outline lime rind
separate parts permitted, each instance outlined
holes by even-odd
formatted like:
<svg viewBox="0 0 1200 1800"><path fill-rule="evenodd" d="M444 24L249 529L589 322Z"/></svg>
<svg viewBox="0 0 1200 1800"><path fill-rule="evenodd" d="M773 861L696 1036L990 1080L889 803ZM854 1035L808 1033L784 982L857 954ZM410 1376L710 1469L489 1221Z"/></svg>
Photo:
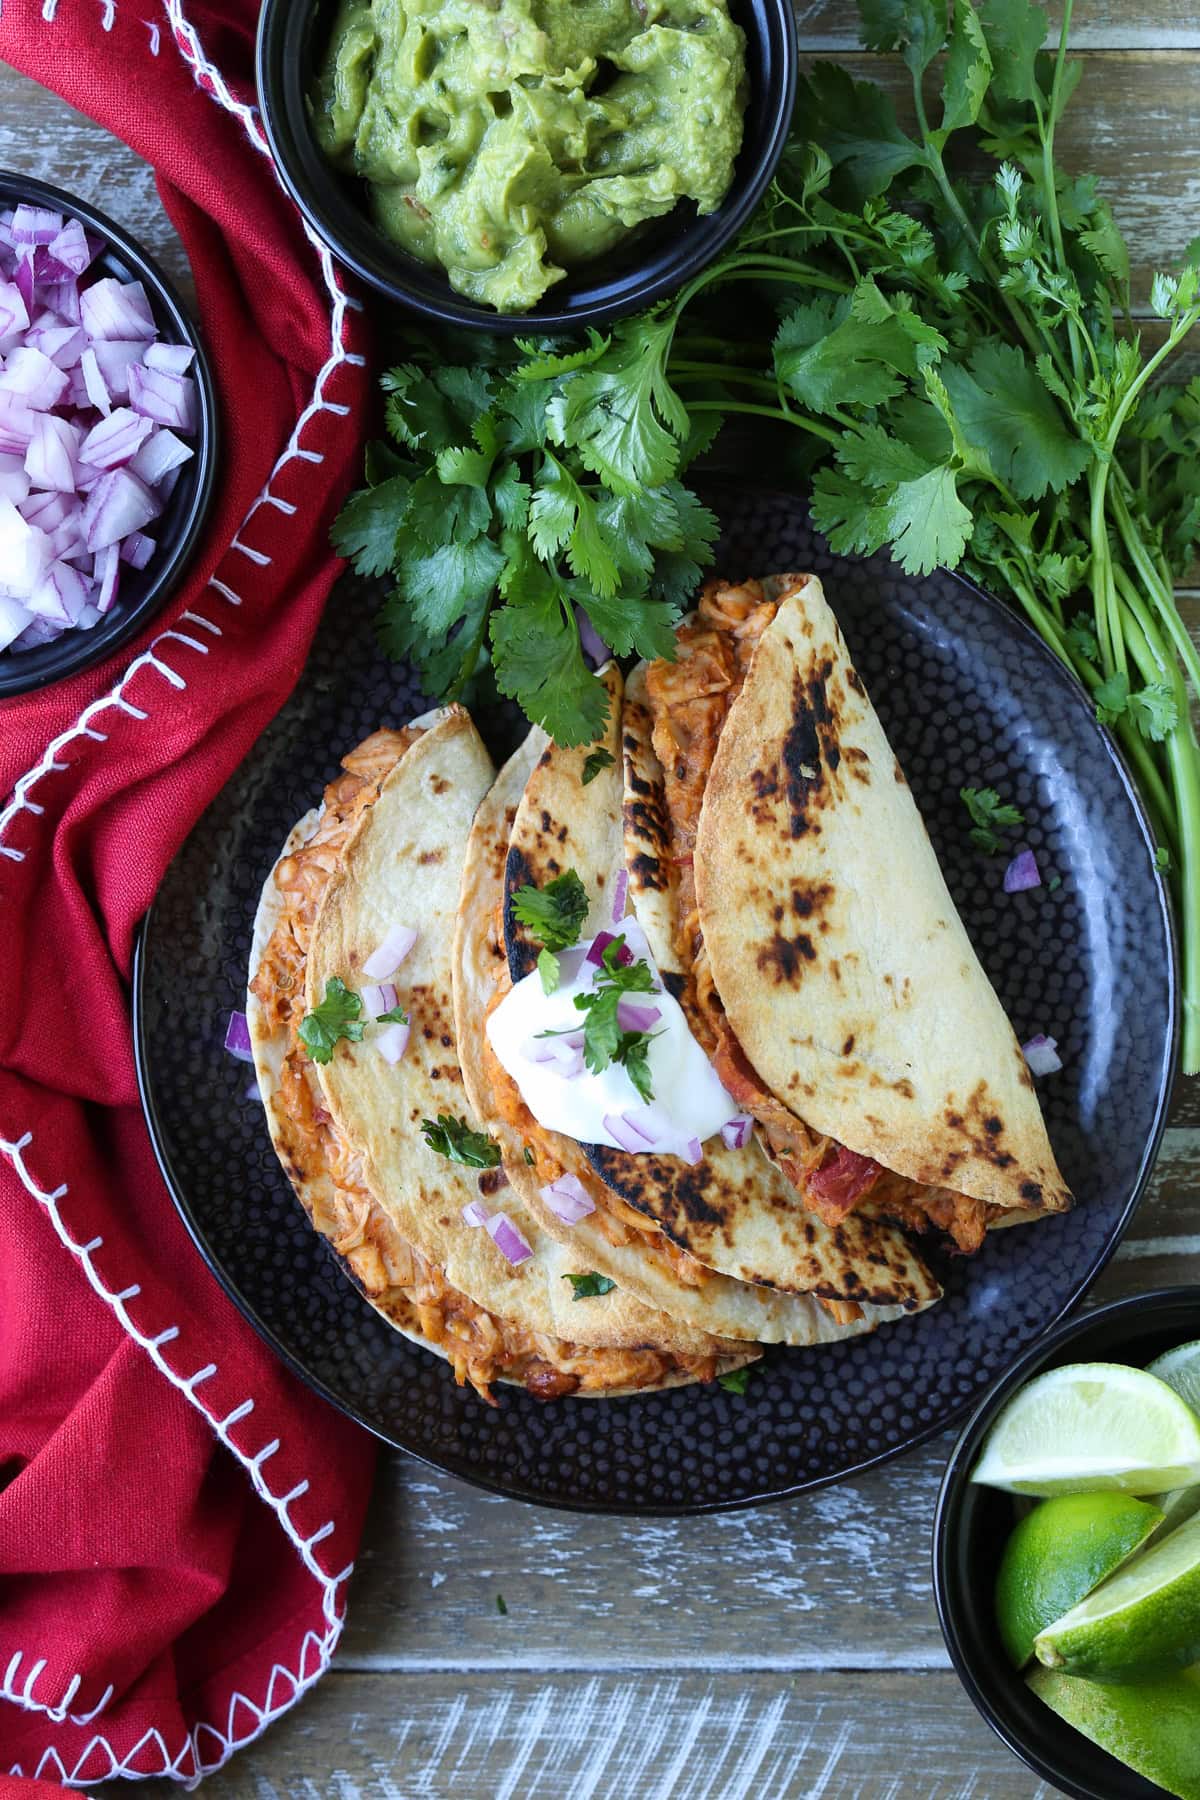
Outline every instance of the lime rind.
<svg viewBox="0 0 1200 1800"><path fill-rule="evenodd" d="M1200 1661L1200 1516L1194 1516L1115 1573L1037 1636L1034 1650L1043 1665L1068 1669L1070 1673L1117 1682L1144 1678Z"/></svg>
<svg viewBox="0 0 1200 1800"><path fill-rule="evenodd" d="M1032 1379L1006 1405L990 1430L971 1481L1013 1492L1049 1496L1106 1489L1138 1494L1155 1494L1200 1483L1200 1419L1170 1386L1148 1372L1116 1363L1068 1364Z"/></svg>
<svg viewBox="0 0 1200 1800"><path fill-rule="evenodd" d="M1125 1686L1105 1685L1038 1666L1027 1678L1029 1687L1062 1720L1138 1774L1182 1800L1200 1800L1200 1671L1188 1669L1151 1682Z"/></svg>
<svg viewBox="0 0 1200 1800"><path fill-rule="evenodd" d="M1035 1637L1123 1565L1149 1541L1161 1525L1162 1514L1157 1507L1127 1494L1103 1492L1046 1499L1014 1527L1005 1547L996 1579L995 1612L1002 1642L1013 1666L1020 1669L1033 1657Z"/></svg>

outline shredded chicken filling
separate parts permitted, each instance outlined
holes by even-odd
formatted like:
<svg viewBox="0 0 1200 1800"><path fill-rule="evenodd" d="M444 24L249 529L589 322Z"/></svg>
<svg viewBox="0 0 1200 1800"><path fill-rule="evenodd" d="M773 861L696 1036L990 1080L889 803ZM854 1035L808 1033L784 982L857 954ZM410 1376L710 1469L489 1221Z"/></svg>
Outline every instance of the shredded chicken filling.
<svg viewBox="0 0 1200 1800"><path fill-rule="evenodd" d="M348 1261L367 1294L394 1322L444 1351L461 1386L468 1381L484 1399L495 1405L489 1385L501 1375L520 1382L537 1397L549 1399L570 1394L652 1386L676 1369L711 1381L717 1359L677 1356L648 1347L594 1349L573 1345L498 1318L451 1286L438 1268L400 1235L367 1189L361 1160L324 1107L316 1073L298 1034L304 1011L305 963L320 902L356 822L378 795L381 783L421 729L377 732L343 759L343 773L325 790L323 815L313 837L278 863L274 876L284 904L251 986L272 1029L287 1031L287 1044L271 1104L286 1168L310 1201L314 1225Z"/></svg>
<svg viewBox="0 0 1200 1800"><path fill-rule="evenodd" d="M755 1118L766 1148L815 1214L834 1227L855 1209L919 1232L935 1229L946 1234L961 1253L971 1254L981 1246L989 1220L1001 1210L972 1197L906 1180L810 1128L764 1086L730 1028L712 978L697 908L693 860L703 796L726 717L744 682L757 642L778 611L758 580L751 580L733 587L713 580L702 589L694 621L678 630L676 662L654 661L648 669L647 688L653 721L652 744L663 769L674 861L678 868L677 951L690 976L682 1002L691 1026L732 1097ZM834 1302L828 1310L842 1309L854 1303Z"/></svg>

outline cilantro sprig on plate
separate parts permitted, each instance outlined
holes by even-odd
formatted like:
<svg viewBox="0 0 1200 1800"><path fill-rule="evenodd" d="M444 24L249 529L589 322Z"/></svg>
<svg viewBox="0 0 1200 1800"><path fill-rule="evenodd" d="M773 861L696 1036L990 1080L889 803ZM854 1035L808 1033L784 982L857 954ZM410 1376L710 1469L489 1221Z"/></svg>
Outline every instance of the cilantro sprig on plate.
<svg viewBox="0 0 1200 1800"><path fill-rule="evenodd" d="M1024 814L1013 804L1002 800L997 790L993 788L962 787L960 797L966 807L972 822L969 836L977 848L989 855L998 854L1004 847L1000 833L1024 824Z"/></svg>
<svg viewBox="0 0 1200 1800"><path fill-rule="evenodd" d="M361 1042L366 1024L361 1020L362 1002L360 995L335 976L327 980L323 999L302 1019L298 1034L312 1060L322 1065L330 1063L336 1044L342 1040Z"/></svg>
<svg viewBox="0 0 1200 1800"><path fill-rule="evenodd" d="M430 691L457 697L485 678L568 746L597 741L609 703L579 643L579 608L618 655L671 656L673 627L713 554L716 523L685 483L691 465L728 421L744 417L770 467L805 479L816 521L838 554L889 552L910 576L955 566L1011 600L1082 683L1129 758L1175 879L1184 936L1184 1069L1200 1068L1200 755L1188 721L1188 690L1200 697L1200 659L1171 592L1200 541L1200 381L1171 385L1164 368L1200 320L1200 239L1151 285L1150 308L1165 327L1153 346L1132 329L1129 254L1095 179L1058 165L1057 136L1079 74L1066 52L1073 0L1064 0L1057 53L1046 56L1047 14L1027 0L859 0L865 47L897 54L912 87L913 129L901 124L889 93L833 64L817 62L801 81L797 129L760 211L730 249L659 306L586 341L455 346L424 339L384 380L389 442L370 451L366 485L343 510L335 540L365 574L394 578L381 629L389 650L415 660Z"/></svg>

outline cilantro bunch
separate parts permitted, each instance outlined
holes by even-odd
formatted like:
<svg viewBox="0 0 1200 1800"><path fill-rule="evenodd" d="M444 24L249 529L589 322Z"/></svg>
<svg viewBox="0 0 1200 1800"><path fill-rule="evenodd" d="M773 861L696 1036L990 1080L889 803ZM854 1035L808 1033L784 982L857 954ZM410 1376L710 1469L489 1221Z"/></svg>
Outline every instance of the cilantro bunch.
<svg viewBox="0 0 1200 1800"><path fill-rule="evenodd" d="M860 555L886 548L909 574L956 566L1015 603L1088 691L1133 766L1159 839L1159 864L1174 869L1184 945L1184 1069L1200 1070L1200 760L1187 703L1200 692L1200 658L1179 617L1172 590L1200 540L1200 381L1171 386L1165 366L1200 319L1200 239L1178 272L1155 278L1149 306L1161 323L1155 343L1132 318L1128 252L1093 178L1060 168L1054 140L1080 71L1065 53L1073 6L1066 0L1056 53L1046 54L1047 14L1028 0L859 0L863 44L900 55L911 79L913 129L902 126L889 95L835 65L817 65L801 85L795 131L767 200L740 240L666 303L578 346L519 343L467 368L429 353L387 376L389 445L372 450L367 485L344 509L335 540L365 573L395 575L382 629L394 653L415 658L432 691L455 695L485 677L567 745L596 739L608 704L578 641L580 609L618 654L671 655L671 628L711 558L716 524L683 480L723 426L740 418L761 442L757 461L806 479L816 522L837 552Z"/></svg>

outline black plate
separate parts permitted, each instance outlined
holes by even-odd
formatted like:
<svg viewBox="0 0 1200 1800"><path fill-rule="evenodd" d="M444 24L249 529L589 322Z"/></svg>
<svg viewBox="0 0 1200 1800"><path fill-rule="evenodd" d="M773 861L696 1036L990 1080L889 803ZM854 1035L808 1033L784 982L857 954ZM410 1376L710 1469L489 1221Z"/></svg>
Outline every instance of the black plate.
<svg viewBox="0 0 1200 1800"><path fill-rule="evenodd" d="M135 1032L142 1094L163 1173L200 1250L248 1319L310 1384L387 1441L479 1486L553 1505L598 1511L683 1513L744 1506L840 1478L917 1443L961 1415L1021 1350L1077 1300L1118 1242L1144 1185L1163 1125L1177 1030L1175 959L1168 905L1132 784L1082 692L1031 632L1000 604L947 572L911 582L882 558L854 564L830 557L796 499L717 486L711 491L726 526L718 567L727 571L808 568L819 572L923 813L968 930L1022 1041L1039 1030L1057 1038L1065 1069L1038 1084L1051 1137L1079 1207L1062 1218L994 1234L978 1257L948 1267L946 1297L934 1310L842 1347L770 1352L740 1399L714 1386L621 1401L541 1403L505 1386L496 1410L456 1387L447 1366L393 1333L364 1303L308 1226L274 1157L246 1069L221 1051L229 1010L242 1007L251 924L261 886L291 826L318 798L341 753L379 725L403 723L424 705L413 679L379 657L366 598L343 587L330 606L297 692L196 827L169 871L147 919L135 970ZM1005 858L983 859L969 845L958 789L990 783L1026 813L1024 838L1057 888L1006 897L1000 889ZM515 740L512 716L481 721L497 757Z"/></svg>

